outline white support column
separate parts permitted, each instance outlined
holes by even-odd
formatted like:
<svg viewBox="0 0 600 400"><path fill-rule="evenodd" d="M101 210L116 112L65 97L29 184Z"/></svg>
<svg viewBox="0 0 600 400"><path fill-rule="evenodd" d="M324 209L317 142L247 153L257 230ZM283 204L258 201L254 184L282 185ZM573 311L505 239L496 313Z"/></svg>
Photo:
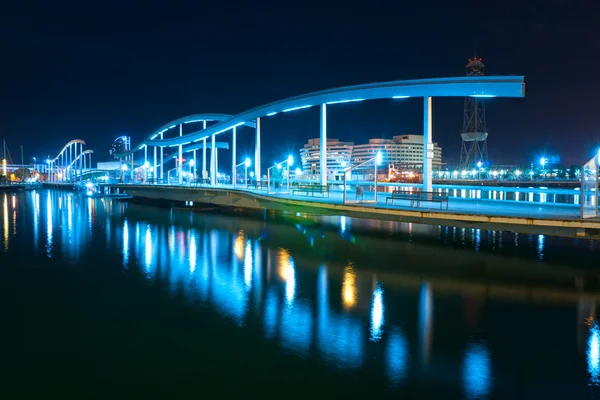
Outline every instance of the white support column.
<svg viewBox="0 0 600 400"><path fill-rule="evenodd" d="M210 179L211 185L216 185L216 138L214 133L211 138L211 156L210 175Z"/></svg>
<svg viewBox="0 0 600 400"><path fill-rule="evenodd" d="M160 149L160 179L161 183L164 183L164 161L163 163L164 157L164 147L161 146ZM160 135L160 139L163 140L163 132L161 132Z"/></svg>
<svg viewBox="0 0 600 400"><path fill-rule="evenodd" d="M134 161L134 153L131 153L130 158L131 156L131 160L130 175L131 183L134 183L135 178Z"/></svg>
<svg viewBox="0 0 600 400"><path fill-rule="evenodd" d="M326 104L321 104L320 133L320 184L326 187L327 183L327 127L326 108Z"/></svg>
<svg viewBox="0 0 600 400"><path fill-rule="evenodd" d="M144 145L144 162L145 164L148 160L148 152L147 145Z"/></svg>
<svg viewBox="0 0 600 400"><path fill-rule="evenodd" d="M67 166L68 170L68 179L70 183L72 177L72 173L71 164L73 160L73 144L69 145L69 156Z"/></svg>
<svg viewBox="0 0 600 400"><path fill-rule="evenodd" d="M207 169L206 164L207 159L206 148L206 138L204 138L203 141L203 149L202 168L202 180L206 179L205 178Z"/></svg>
<svg viewBox="0 0 600 400"><path fill-rule="evenodd" d="M202 176L201 178L203 183L205 178L207 169L206 164L207 159L206 150L206 138L204 138L203 141L203 157L202 164ZM206 129L207 124L207 120L203 120L203 129Z"/></svg>
<svg viewBox="0 0 600 400"><path fill-rule="evenodd" d="M183 183L182 168L183 163L182 160L182 154L183 154L182 150L182 146L180 143L179 148L178 161L177 165L178 179L178 183L181 185ZM182 128L183 124L180 124L179 135L181 138L182 134Z"/></svg>
<svg viewBox="0 0 600 400"><path fill-rule="evenodd" d="M192 169L193 177L192 176L193 181L192 182L196 183L197 179L197 163L196 154L196 150L193 150L193 158L194 164Z"/></svg>
<svg viewBox="0 0 600 400"><path fill-rule="evenodd" d="M231 160L232 167L231 180L231 184L234 184L234 182L236 175L236 150L237 152L236 145L236 127L233 127L232 138L232 162Z"/></svg>
<svg viewBox="0 0 600 400"><path fill-rule="evenodd" d="M83 144L80 144L79 163L79 169L80 183L84 182L83 181L83 173L84 167L83 163L84 159L83 152Z"/></svg>
<svg viewBox="0 0 600 400"><path fill-rule="evenodd" d="M254 162L255 168L255 178L257 182L261 182L261 135L260 118L256 118L256 129L255 152L255 158Z"/></svg>
<svg viewBox="0 0 600 400"><path fill-rule="evenodd" d="M154 183L157 183L157 173L158 175L157 168L157 148L155 145L153 148L153 173Z"/></svg>
<svg viewBox="0 0 600 400"><path fill-rule="evenodd" d="M423 135L424 139L423 152L424 150L423 159L423 191L432 192L432 163L434 152L432 137L432 97L424 97L424 120Z"/></svg>

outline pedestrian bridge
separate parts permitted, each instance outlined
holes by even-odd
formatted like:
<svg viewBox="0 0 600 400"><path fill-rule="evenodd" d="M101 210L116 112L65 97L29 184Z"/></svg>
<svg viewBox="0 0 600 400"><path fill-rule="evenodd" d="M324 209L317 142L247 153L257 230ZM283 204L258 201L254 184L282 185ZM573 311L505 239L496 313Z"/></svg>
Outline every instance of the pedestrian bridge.
<svg viewBox="0 0 600 400"><path fill-rule="evenodd" d="M241 165L244 161L237 158L237 127L245 126L255 129L253 172L259 182L264 178L261 143L261 119L274 117L278 114L298 111L318 106L320 113L320 143L327 143L327 108L338 104L379 99L390 99L394 101L410 98L423 98L423 127L424 153L423 162L424 190L432 191L433 130L432 117L433 113L432 102L433 97L525 97L524 76L478 76L473 77L442 78L381 82L336 88L305 94L268 103L234 115L205 113L182 117L164 124L148 134L146 138L128 151L116 154L118 158L134 161L136 153L144 151L144 160L137 165L146 165L143 181L150 180L157 183L163 183L170 179L165 172L164 148L169 147L178 147L178 153L174 169L177 183L182 184L186 175L191 173L195 181L200 174L201 179L207 179L212 186L218 185L219 167L216 136L222 137L230 131L231 155L230 168L225 168L235 180L237 166ZM319 183L323 186L327 185L327 160L326 146L321 146ZM202 165L201 174L198 173L199 164L196 158L196 151L202 149ZM193 152L193 157L187 166L183 163L183 153ZM194 128L192 132L184 133L184 124ZM210 148L210 165L207 170L207 148ZM148 152L149 146L153 151Z"/></svg>

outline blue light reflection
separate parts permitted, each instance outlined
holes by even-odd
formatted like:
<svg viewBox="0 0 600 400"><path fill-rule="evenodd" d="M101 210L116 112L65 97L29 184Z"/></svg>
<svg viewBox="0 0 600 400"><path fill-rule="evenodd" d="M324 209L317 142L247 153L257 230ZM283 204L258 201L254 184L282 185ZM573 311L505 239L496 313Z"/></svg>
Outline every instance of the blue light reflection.
<svg viewBox="0 0 600 400"><path fill-rule="evenodd" d="M595 322L591 326L588 341L587 357L588 371L590 375L590 386L600 386L600 330L597 323Z"/></svg>
<svg viewBox="0 0 600 400"><path fill-rule="evenodd" d="M470 345L465 356L463 371L463 376L465 393L468 399L481 399L488 395L491 389L491 364L489 354L487 348L484 343L475 343Z"/></svg>

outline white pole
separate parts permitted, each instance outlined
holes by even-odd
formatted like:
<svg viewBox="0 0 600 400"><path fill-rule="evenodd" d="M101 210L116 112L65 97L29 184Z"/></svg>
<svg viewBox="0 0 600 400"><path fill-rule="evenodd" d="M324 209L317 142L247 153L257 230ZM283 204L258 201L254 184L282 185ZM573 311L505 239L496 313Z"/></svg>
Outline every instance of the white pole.
<svg viewBox="0 0 600 400"><path fill-rule="evenodd" d="M164 158L163 160L164 154L164 149L161 145L160 150L160 179L161 183L163 182L164 178ZM160 139L163 140L163 132L161 132L160 135Z"/></svg>
<svg viewBox="0 0 600 400"><path fill-rule="evenodd" d="M211 155L210 180L212 186L216 185L216 138L215 134L213 134L211 140Z"/></svg>
<svg viewBox="0 0 600 400"><path fill-rule="evenodd" d="M327 127L326 108L326 104L321 104L320 125L320 181L322 186L327 186Z"/></svg>
<svg viewBox="0 0 600 400"><path fill-rule="evenodd" d="M375 169L374 180L374 200L376 204L377 202L377 175L378 171L377 156L374 160Z"/></svg>
<svg viewBox="0 0 600 400"><path fill-rule="evenodd" d="M255 151L255 177L257 183L261 181L261 133L260 118L256 118L256 128Z"/></svg>
<svg viewBox="0 0 600 400"><path fill-rule="evenodd" d="M424 100L424 130L423 128L424 135L423 173L423 190L427 192L432 192L432 161L434 152L432 138L432 97L425 97Z"/></svg>
<svg viewBox="0 0 600 400"><path fill-rule="evenodd" d="M247 190L248 187L248 167L246 163L244 164L245 166L245 186Z"/></svg>
<svg viewBox="0 0 600 400"><path fill-rule="evenodd" d="M232 140L232 182L235 188L236 170L236 127L233 127Z"/></svg>
<svg viewBox="0 0 600 400"><path fill-rule="evenodd" d="M204 180L206 175L206 161L207 156L206 151L206 138L204 138L203 141L203 150L202 169L202 180Z"/></svg>
<svg viewBox="0 0 600 400"><path fill-rule="evenodd" d="M153 150L153 173L154 183L157 183L157 167L158 169L157 162L157 147L155 146L154 145Z"/></svg>
<svg viewBox="0 0 600 400"><path fill-rule="evenodd" d="M193 182L196 183L197 175L196 173L197 169L196 164L197 166L196 154L196 150L193 150L193 161L194 159L193 171L190 171L194 174L192 175L193 179Z"/></svg>
<svg viewBox="0 0 600 400"><path fill-rule="evenodd" d="M178 183L181 185L183 183L182 166L183 165L182 158L183 160L182 153L182 146L180 143L179 147L179 151L178 164L177 162L178 167L177 172L178 170ZM179 128L179 135L181 138L182 134L182 128L183 124L180 124Z"/></svg>

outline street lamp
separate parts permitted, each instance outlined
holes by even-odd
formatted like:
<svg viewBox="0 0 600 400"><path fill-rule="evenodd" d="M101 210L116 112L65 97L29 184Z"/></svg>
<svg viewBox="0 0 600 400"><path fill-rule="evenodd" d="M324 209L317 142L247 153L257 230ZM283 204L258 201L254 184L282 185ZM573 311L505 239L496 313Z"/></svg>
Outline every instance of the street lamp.
<svg viewBox="0 0 600 400"><path fill-rule="evenodd" d="M289 155L287 159L276 164L268 168L267 194L270 194L270 171L273 167L274 168L282 169L282 165L286 163L287 163L288 167L287 180L288 190L289 192L289 182L290 178L289 169L293 164L294 160L292 155Z"/></svg>
<svg viewBox="0 0 600 400"><path fill-rule="evenodd" d="M542 167L543 180L544 178L545 180L545 166L547 161L545 157L541 157L543 158L540 158L540 164Z"/></svg>
<svg viewBox="0 0 600 400"><path fill-rule="evenodd" d="M236 165L232 175L233 181L233 186L235 189L236 185L236 180L237 182L236 176L237 168L243 165L244 165L245 169L245 179L246 189L248 185L248 168L249 168L251 164L251 160L247 157L244 161Z"/></svg>

